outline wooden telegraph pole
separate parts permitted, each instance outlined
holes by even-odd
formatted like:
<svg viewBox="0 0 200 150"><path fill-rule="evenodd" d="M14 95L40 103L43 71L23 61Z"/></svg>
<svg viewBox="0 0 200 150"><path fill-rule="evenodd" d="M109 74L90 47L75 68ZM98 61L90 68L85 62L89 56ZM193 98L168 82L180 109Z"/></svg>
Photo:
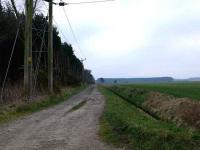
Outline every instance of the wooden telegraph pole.
<svg viewBox="0 0 200 150"><path fill-rule="evenodd" d="M53 92L53 28L52 24L53 14L53 3L51 2L49 2L49 20L48 35L48 84L49 90L52 94Z"/></svg>
<svg viewBox="0 0 200 150"><path fill-rule="evenodd" d="M24 59L24 87L25 93L27 97L28 101L29 100L32 92L32 26L33 8L33 0L26 0L25 5L25 11L26 15L25 20L25 42Z"/></svg>
<svg viewBox="0 0 200 150"><path fill-rule="evenodd" d="M66 3L61 0L60 1L60 3L56 3L52 1L54 0L43 0L49 3L49 19L48 36L48 87L50 92L53 93L53 27L52 23L53 15L53 4L57 5L58 4L60 6L64 6L70 4L82 4L80 3ZM115 0L104 0L100 1L95 1L95 3L98 2L113 1ZM83 2L83 4L86 3L94 3L92 2Z"/></svg>

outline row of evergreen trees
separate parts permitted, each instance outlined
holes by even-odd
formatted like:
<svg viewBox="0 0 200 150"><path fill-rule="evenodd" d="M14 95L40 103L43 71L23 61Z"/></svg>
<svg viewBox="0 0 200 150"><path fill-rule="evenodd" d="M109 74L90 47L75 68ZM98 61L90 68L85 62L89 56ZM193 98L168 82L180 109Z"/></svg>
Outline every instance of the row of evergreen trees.
<svg viewBox="0 0 200 150"><path fill-rule="evenodd" d="M16 43L14 50L13 56L8 74L8 80L11 82L17 82L23 79L24 50L24 27L25 17L24 13L19 13L17 18L10 4L3 7L0 3L0 86L5 76L6 70L8 64L12 49L16 34L16 30L20 27L20 31ZM72 46L67 43L62 43L59 34L56 27L54 27L53 30L54 68L54 81L56 85L61 85L65 86L68 85L74 85L84 83L94 83L94 79L92 75L90 70L85 70L82 61L77 58L74 53ZM32 29L33 37L33 85L37 87L43 87L47 86L47 61L48 51L47 47L48 43L48 22L46 17L42 14L35 14L33 18L33 31Z"/></svg>

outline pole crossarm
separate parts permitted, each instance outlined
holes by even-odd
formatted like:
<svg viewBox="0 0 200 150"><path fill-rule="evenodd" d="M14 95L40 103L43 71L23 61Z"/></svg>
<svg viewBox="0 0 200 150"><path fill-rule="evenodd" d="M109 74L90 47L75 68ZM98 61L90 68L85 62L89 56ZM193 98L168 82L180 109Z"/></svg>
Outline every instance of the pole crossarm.
<svg viewBox="0 0 200 150"><path fill-rule="evenodd" d="M64 2L61 0L59 1L61 2L57 3L53 2L53 0L43 0L49 3L51 3L55 5L63 6L68 5L75 5L79 4L77 5L81 4L85 4L98 3L107 2L114 1L116 0L104 0L90 1L82 2L72 3L68 3Z"/></svg>
<svg viewBox="0 0 200 150"><path fill-rule="evenodd" d="M85 4L98 3L107 2L112 1L116 1L114 0L99 0L95 1L89 1L83 2L71 3L67 3L61 2L65 4L64 5L78 4ZM60 6L61 1L59 4Z"/></svg>
<svg viewBox="0 0 200 150"><path fill-rule="evenodd" d="M53 0L43 0L49 3L51 3L57 5L58 3L53 2Z"/></svg>

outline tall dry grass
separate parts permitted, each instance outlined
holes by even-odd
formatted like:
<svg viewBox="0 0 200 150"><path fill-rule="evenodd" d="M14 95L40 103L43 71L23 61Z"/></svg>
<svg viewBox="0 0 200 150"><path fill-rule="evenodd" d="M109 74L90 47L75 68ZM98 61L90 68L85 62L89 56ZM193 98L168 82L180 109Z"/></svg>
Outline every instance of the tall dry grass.
<svg viewBox="0 0 200 150"><path fill-rule="evenodd" d="M27 101L27 97L26 97L24 92L23 81L19 81L15 83L7 82L4 88L3 93L1 93L0 94L0 103L3 105L13 103L21 103ZM36 88L34 91L33 89L29 100L31 101L35 101L47 95L47 91L44 87L44 89L40 88ZM1 98L1 94L2 94L2 100Z"/></svg>

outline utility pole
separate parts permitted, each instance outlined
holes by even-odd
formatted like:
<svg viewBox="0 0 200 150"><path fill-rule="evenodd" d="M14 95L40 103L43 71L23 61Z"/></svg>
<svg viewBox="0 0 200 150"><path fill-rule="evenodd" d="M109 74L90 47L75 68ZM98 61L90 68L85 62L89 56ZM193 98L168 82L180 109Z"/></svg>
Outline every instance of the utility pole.
<svg viewBox="0 0 200 150"><path fill-rule="evenodd" d="M2 11L2 7L1 0L0 1L0 13ZM1 80L0 79L0 81L1 81Z"/></svg>
<svg viewBox="0 0 200 150"><path fill-rule="evenodd" d="M51 2L49 2L49 20L48 35L48 87L50 92L53 93L53 27L52 23L53 15L53 3Z"/></svg>
<svg viewBox="0 0 200 150"><path fill-rule="evenodd" d="M71 4L82 4L80 3L65 3L61 0L60 1L60 3L56 3L52 1L54 0L43 0L49 3L49 20L48 37L48 87L50 92L53 93L53 27L52 23L53 15L53 4L56 5L63 6ZM103 0L101 1L96 1L95 3L97 2L112 1L114 0ZM92 2L83 2L86 3L94 3Z"/></svg>
<svg viewBox="0 0 200 150"><path fill-rule="evenodd" d="M24 59L24 90L28 100L29 100L32 92L32 26L33 8L33 0L26 0L25 5L25 11L26 15L25 20L25 42Z"/></svg>

